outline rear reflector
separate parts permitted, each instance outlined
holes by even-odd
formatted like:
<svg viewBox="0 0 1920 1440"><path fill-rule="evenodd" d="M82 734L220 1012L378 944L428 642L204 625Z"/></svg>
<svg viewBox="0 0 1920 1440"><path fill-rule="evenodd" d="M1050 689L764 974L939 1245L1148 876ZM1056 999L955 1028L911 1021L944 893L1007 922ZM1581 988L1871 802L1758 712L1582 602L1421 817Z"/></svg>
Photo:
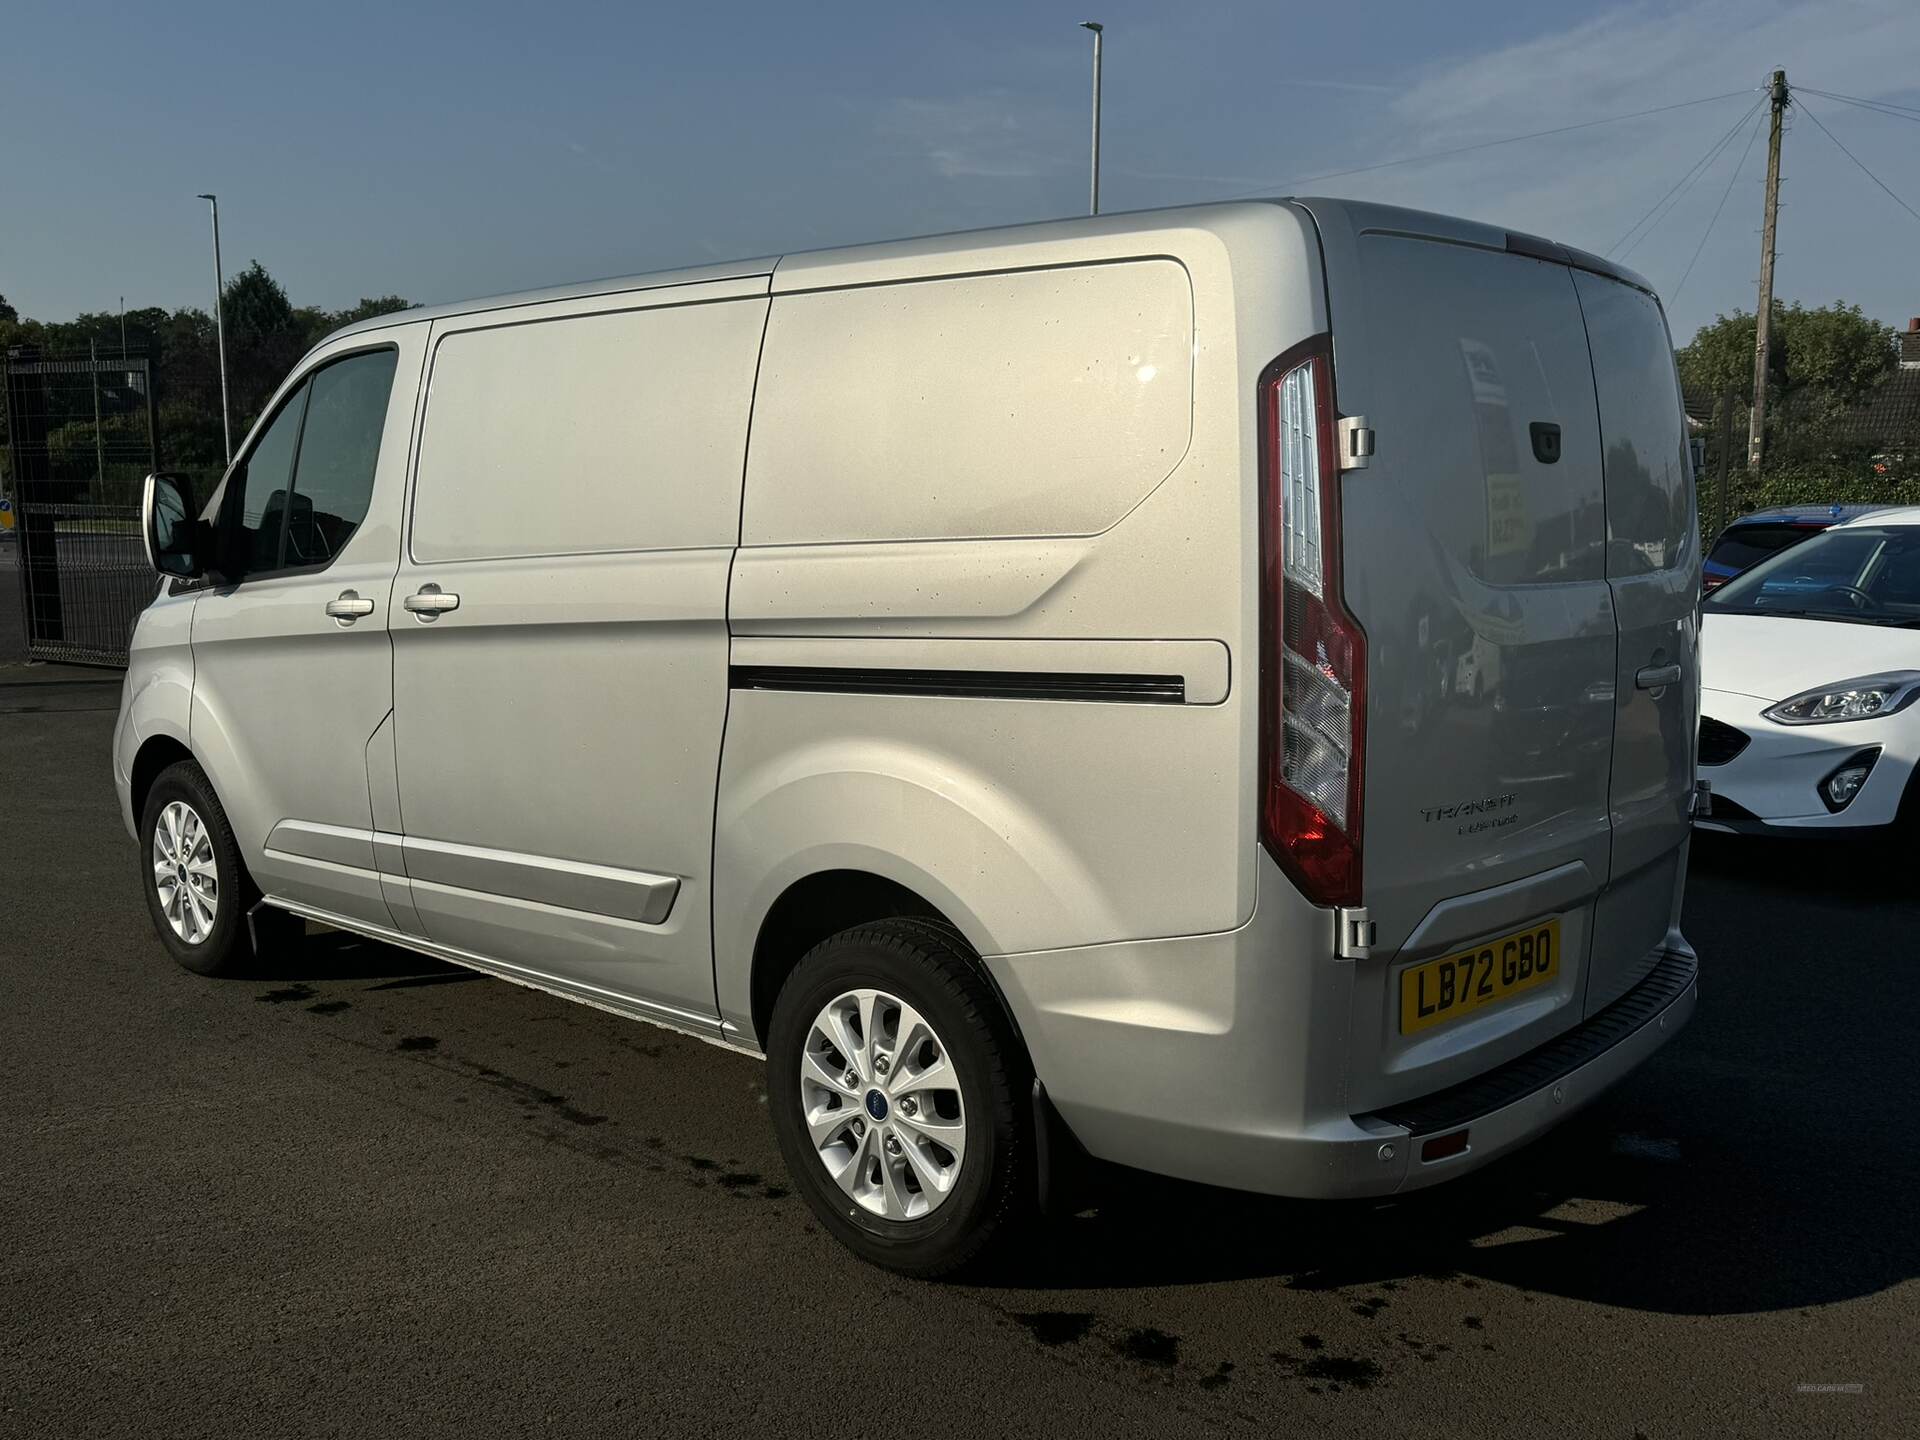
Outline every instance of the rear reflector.
<svg viewBox="0 0 1920 1440"><path fill-rule="evenodd" d="M1463 1129L1452 1133L1427 1140L1422 1145L1420 1155L1423 1164L1465 1153L1468 1148L1469 1130Z"/></svg>
<svg viewBox="0 0 1920 1440"><path fill-rule="evenodd" d="M1262 493L1261 842L1311 901L1328 907L1360 904L1360 839L1364 766L1365 636L1343 604L1337 423L1328 337L1320 336L1284 354L1267 368L1259 382Z"/></svg>

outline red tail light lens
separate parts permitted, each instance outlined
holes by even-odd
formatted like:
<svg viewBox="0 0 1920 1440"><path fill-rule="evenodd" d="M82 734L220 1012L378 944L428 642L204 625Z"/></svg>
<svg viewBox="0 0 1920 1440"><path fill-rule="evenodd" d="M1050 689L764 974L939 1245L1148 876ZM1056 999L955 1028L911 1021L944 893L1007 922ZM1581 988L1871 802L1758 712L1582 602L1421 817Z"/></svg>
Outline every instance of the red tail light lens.
<svg viewBox="0 0 1920 1440"><path fill-rule="evenodd" d="M1339 473L1330 348L1324 335L1288 351L1267 368L1259 382L1262 497L1262 608L1260 837L1266 849L1313 902L1328 906L1360 904L1365 710L1365 636L1342 602Z"/></svg>

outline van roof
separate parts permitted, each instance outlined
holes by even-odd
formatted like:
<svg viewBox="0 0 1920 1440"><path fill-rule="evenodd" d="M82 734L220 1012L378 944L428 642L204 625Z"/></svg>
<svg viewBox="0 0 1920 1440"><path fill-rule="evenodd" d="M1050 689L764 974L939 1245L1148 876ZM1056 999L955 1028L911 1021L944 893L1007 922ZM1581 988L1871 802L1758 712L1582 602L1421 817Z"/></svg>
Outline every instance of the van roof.
<svg viewBox="0 0 1920 1440"><path fill-rule="evenodd" d="M396 325L549 302L732 279L772 278L778 270L783 279L806 272L815 286L823 283L822 271L851 267L926 268L941 256L1005 246L1160 231L1184 227L1211 228L1232 211L1255 213L1282 200L1246 200L1058 219L752 258L697 267L655 271L433 305L372 317L328 335L327 340Z"/></svg>
<svg viewBox="0 0 1920 1440"><path fill-rule="evenodd" d="M411 308L365 319L327 334L325 341L394 326L494 310L578 298L729 279L770 276L779 257L764 257L698 267L621 277L613 277Z"/></svg>
<svg viewBox="0 0 1920 1440"><path fill-rule="evenodd" d="M941 257L1014 245L1033 246L1181 229L1212 230L1225 226L1233 215L1252 216L1275 204L1296 204L1317 217L1343 210L1356 231L1408 234L1553 259L1615 277L1652 293L1652 287L1638 275L1574 248L1478 222L1397 207L1341 199L1312 197L1270 197L1057 219L967 231L960 231L607 278L415 308L362 320L324 337L327 341L393 326L542 303L734 279L768 278L772 290L869 283L940 270Z"/></svg>

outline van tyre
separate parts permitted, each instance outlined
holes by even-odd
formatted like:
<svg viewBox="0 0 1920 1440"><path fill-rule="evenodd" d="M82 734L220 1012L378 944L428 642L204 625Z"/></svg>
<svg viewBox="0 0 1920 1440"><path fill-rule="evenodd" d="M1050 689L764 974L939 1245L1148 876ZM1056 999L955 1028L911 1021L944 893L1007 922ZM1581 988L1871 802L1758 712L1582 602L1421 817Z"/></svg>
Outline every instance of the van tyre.
<svg viewBox="0 0 1920 1440"><path fill-rule="evenodd" d="M776 1136L796 1187L830 1233L863 1258L896 1272L924 1278L946 1275L978 1261L1031 1217L1033 1187L1032 1076L1028 1060L975 956L955 931L940 922L895 918L859 926L826 939L803 957L781 989L770 1024L768 1086Z"/></svg>
<svg viewBox="0 0 1920 1440"><path fill-rule="evenodd" d="M245 912L258 896L241 861L230 823L200 766L183 760L164 769L148 792L140 824L140 869L147 905L160 941L185 969L209 976L235 973L252 957Z"/></svg>

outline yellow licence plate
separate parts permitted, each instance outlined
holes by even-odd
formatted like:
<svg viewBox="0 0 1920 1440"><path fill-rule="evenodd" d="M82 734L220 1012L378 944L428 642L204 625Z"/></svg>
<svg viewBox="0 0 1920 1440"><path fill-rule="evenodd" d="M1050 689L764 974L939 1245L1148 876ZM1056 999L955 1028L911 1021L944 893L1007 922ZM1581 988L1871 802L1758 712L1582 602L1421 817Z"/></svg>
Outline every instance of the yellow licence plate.
<svg viewBox="0 0 1920 1440"><path fill-rule="evenodd" d="M1411 967L1401 973L1400 1033L1409 1034L1461 1018L1552 979L1561 967L1560 922L1556 917L1454 954Z"/></svg>

